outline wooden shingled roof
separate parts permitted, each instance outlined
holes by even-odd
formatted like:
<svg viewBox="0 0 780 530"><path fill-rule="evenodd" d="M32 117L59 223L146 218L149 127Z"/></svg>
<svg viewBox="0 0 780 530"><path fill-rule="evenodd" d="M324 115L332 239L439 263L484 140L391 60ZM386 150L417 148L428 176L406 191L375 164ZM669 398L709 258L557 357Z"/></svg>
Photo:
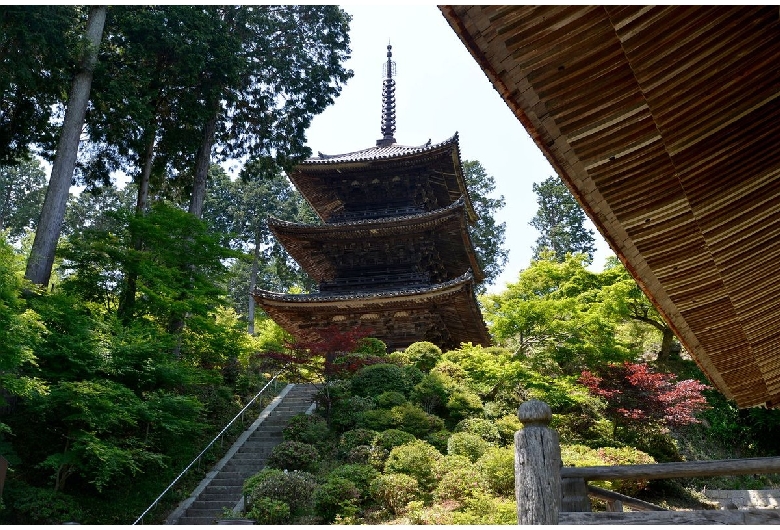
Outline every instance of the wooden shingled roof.
<svg viewBox="0 0 780 530"><path fill-rule="evenodd" d="M381 263L380 268L397 268L425 273L435 284L471 271L477 283L484 280L468 231L465 200L461 198L445 208L414 215L317 225L293 223L271 218L268 223L276 238L313 279L319 282L330 281L340 277L355 276L354 271L360 271L360 276L368 274L372 263Z"/></svg>
<svg viewBox="0 0 780 530"><path fill-rule="evenodd" d="M253 293L255 299L269 316L291 334L306 341L315 341L319 339L318 330L334 328L345 330L366 329L374 337L384 341L390 350L402 349L416 341L430 341L445 349L458 348L464 341L485 346L490 345L490 337L474 298L474 282L472 274L468 272L458 278L436 285L375 293L358 292L347 294L316 293L305 295L283 294L260 290Z"/></svg>
<svg viewBox="0 0 780 530"><path fill-rule="evenodd" d="M780 151L780 14L777 6L441 6L440 10L496 88L610 244L713 383L740 406L780 405Z"/></svg>
<svg viewBox="0 0 780 530"><path fill-rule="evenodd" d="M369 209L376 209L376 203L391 205L396 202L407 203L417 192L425 195L421 200L426 203L424 210L430 211L448 206L461 197L465 198L469 221L474 223L477 217L470 200L461 167L458 138L458 134L438 144L427 144L414 147L393 144L389 146L379 146L344 154L335 155L319 154L297 165L289 174L289 178L324 222L328 222L344 212L345 207L359 207L364 204Z"/></svg>

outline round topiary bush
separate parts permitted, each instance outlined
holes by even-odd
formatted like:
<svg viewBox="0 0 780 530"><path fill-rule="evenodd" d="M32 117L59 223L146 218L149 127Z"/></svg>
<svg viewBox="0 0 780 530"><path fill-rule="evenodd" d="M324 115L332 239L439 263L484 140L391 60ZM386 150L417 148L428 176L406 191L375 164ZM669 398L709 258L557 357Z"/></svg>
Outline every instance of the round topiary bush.
<svg viewBox="0 0 780 530"><path fill-rule="evenodd" d="M315 491L313 501L316 514L323 518L324 522L329 523L333 521L337 515L342 515L355 512L361 498L360 491L352 481L341 477L335 476L330 478Z"/></svg>
<svg viewBox="0 0 780 530"><path fill-rule="evenodd" d="M466 457L472 462L476 462L487 450L490 446L490 444L477 435L469 432L456 432L449 438L448 442L447 451L448 455L461 455Z"/></svg>
<svg viewBox="0 0 780 530"><path fill-rule="evenodd" d="M408 356L410 361L420 370L427 373L434 367L442 355L441 349L433 343L425 341L421 341L412 344L405 350L405 354Z"/></svg>
<svg viewBox="0 0 780 530"><path fill-rule="evenodd" d="M394 514L403 514L409 503L419 498L421 493L417 481L414 477L401 473L388 473L379 476L371 482L370 488L372 497L384 508Z"/></svg>
<svg viewBox="0 0 780 530"><path fill-rule="evenodd" d="M434 494L434 498L440 501L447 500L463 501L465 500L487 492L487 485L485 481L474 464L470 462L466 464L453 469L444 474L437 484Z"/></svg>
<svg viewBox="0 0 780 530"><path fill-rule="evenodd" d="M500 444L502 440L500 431L497 425L492 421L482 418L468 418L459 422L455 427L454 432L466 432L476 434L491 445L496 445Z"/></svg>
<svg viewBox="0 0 780 530"><path fill-rule="evenodd" d="M496 495L509 497L514 495L515 487L515 480L514 465L515 451L513 447L491 447L477 460L476 465L481 475L485 479L490 490Z"/></svg>
<svg viewBox="0 0 780 530"><path fill-rule="evenodd" d="M441 430L445 427L442 419L437 416L427 413L419 407L408 402L392 408L391 412L393 420L393 426L398 429L410 433L419 438L423 438L429 433Z"/></svg>
<svg viewBox="0 0 780 530"><path fill-rule="evenodd" d="M390 392L385 392L379 395L376 399L376 403L378 408L389 409L395 406L403 404L407 402L406 398L403 393L392 391Z"/></svg>
<svg viewBox="0 0 780 530"><path fill-rule="evenodd" d="M343 478L352 482L359 490L362 498L367 498L370 494L369 485L378 475L377 470L372 466L365 464L348 464L337 467L329 473L328 478Z"/></svg>
<svg viewBox="0 0 780 530"><path fill-rule="evenodd" d="M400 473L414 477L419 485L420 489L430 493L435 485L435 465L444 457L440 452L427 442L421 440L417 440L412 442L392 449L385 463L385 473Z"/></svg>
<svg viewBox="0 0 780 530"><path fill-rule="evenodd" d="M405 370L397 365L389 364L374 364L363 368L354 374L351 380L351 387L352 391L355 395L367 397L370 396L377 396L385 392L399 392L405 396L408 395L413 385L411 385Z"/></svg>
<svg viewBox="0 0 780 530"><path fill-rule="evenodd" d="M388 429L383 431L376 436L374 443L375 446L380 447L388 451L392 450L395 447L400 446L415 440L415 436L407 432L396 429Z"/></svg>
<svg viewBox="0 0 780 530"><path fill-rule="evenodd" d="M316 472L319 466L320 459L320 455L317 449L313 445L300 442L289 441L285 441L274 447L267 461L267 466L273 468L290 471L294 470L312 472Z"/></svg>
<svg viewBox="0 0 780 530"><path fill-rule="evenodd" d="M339 453L342 455L347 455L354 448L360 446L370 446L378 434L375 430L358 428L344 432L339 439Z"/></svg>
<svg viewBox="0 0 780 530"><path fill-rule="evenodd" d="M310 444L323 449L329 445L333 436L329 428L326 420L322 417L310 414L298 414L290 419L287 425L283 430L283 440L299 442Z"/></svg>
<svg viewBox="0 0 780 530"><path fill-rule="evenodd" d="M383 431L394 426L395 422L394 418L390 410L384 409L375 409L360 412L356 416L355 427L357 428L378 431Z"/></svg>
<svg viewBox="0 0 780 530"><path fill-rule="evenodd" d="M315 477L309 473L296 471L286 472L275 470L270 471L266 469L246 481L244 487L248 511L252 510L258 499L265 498L285 503L289 508L291 517L303 514L312 507L312 496L317 485ZM282 508L278 506L274 509L274 513L278 513ZM272 509L271 505L264 501L267 506L262 509Z"/></svg>
<svg viewBox="0 0 780 530"><path fill-rule="evenodd" d="M283 501L275 500L267 497L263 497L254 500L250 509L246 512L247 519L255 520L255 524L268 525L276 525L289 524L291 520L291 514L289 505Z"/></svg>

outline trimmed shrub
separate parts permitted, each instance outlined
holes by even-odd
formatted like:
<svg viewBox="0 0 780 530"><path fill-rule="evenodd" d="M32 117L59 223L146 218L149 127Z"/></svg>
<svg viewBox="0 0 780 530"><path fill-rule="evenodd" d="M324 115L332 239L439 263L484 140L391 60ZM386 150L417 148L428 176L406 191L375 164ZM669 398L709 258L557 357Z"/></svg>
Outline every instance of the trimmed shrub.
<svg viewBox="0 0 780 530"><path fill-rule="evenodd" d="M415 366L404 366L403 369L409 383L409 390L422 381L425 375L420 369Z"/></svg>
<svg viewBox="0 0 780 530"><path fill-rule="evenodd" d="M375 409L376 403L374 399L369 397L353 396L347 396L339 399L333 402L329 413L330 425L332 429L338 432L343 432L357 427L363 412Z"/></svg>
<svg viewBox="0 0 780 530"><path fill-rule="evenodd" d="M447 385L447 380L442 374L432 373L425 376L422 381L415 386L410 395L411 400L420 405L422 409L429 413L433 413L446 411L445 407L450 395Z"/></svg>
<svg viewBox="0 0 780 530"><path fill-rule="evenodd" d="M366 464L346 464L335 469L328 475L328 479L333 478L343 478L352 482L359 490L362 498L367 498L370 494L369 485L378 475L377 470L371 466Z"/></svg>
<svg viewBox="0 0 780 530"><path fill-rule="evenodd" d="M468 418L459 422L454 428L454 432L466 432L474 434L478 436L491 445L497 445L501 443L501 434L498 427L494 422L481 418Z"/></svg>
<svg viewBox="0 0 780 530"><path fill-rule="evenodd" d="M447 410L452 418L464 418L480 414L484 408L481 400L477 394L464 388L459 388L451 393L446 404Z"/></svg>
<svg viewBox="0 0 780 530"><path fill-rule="evenodd" d="M367 464L371 463L372 451L372 447L367 445L360 445L353 448L349 450L345 459L348 463L355 464Z"/></svg>
<svg viewBox="0 0 780 530"><path fill-rule="evenodd" d="M383 393L392 391L399 392L404 395L408 395L413 385L410 384L408 376L405 370L398 366L390 364L377 364L366 366L355 373L351 380L351 386L352 392L356 395L365 397L372 396L377 396Z"/></svg>
<svg viewBox="0 0 780 530"><path fill-rule="evenodd" d="M430 433L425 437L425 441L429 442L432 445L438 450L443 453L447 453L447 444L450 437L452 433L444 429L438 431Z"/></svg>
<svg viewBox="0 0 780 530"><path fill-rule="evenodd" d="M645 464L656 463L650 455L631 447L617 448L608 447L599 449L594 449L581 445L561 445L561 454L564 465L578 467L589 466ZM648 485L649 480L643 479L635 480L592 481L594 485L630 496L634 496Z"/></svg>
<svg viewBox="0 0 780 530"><path fill-rule="evenodd" d="M429 414L417 406L410 403L406 403L392 408L391 412L393 420L393 426L398 429L410 433L419 438L425 437L428 433L444 429L444 423L442 419L434 415Z"/></svg>
<svg viewBox="0 0 780 530"><path fill-rule="evenodd" d="M253 508L256 500L266 498L288 504L291 517L302 514L311 508L312 496L317 486L315 477L309 473L296 471L290 472L268 472L264 470L259 473L260 477L252 482L253 487L247 489L247 484L258 475L250 478L243 488L247 499L247 504L250 512Z"/></svg>
<svg viewBox="0 0 780 530"><path fill-rule="evenodd" d="M472 462L466 457L462 455L448 455L436 462L434 469L436 480L440 480L444 475L457 468L468 467L472 465Z"/></svg>
<svg viewBox="0 0 780 530"><path fill-rule="evenodd" d="M477 460L476 465L480 473L485 480L490 490L496 495L510 497L514 495L515 487L515 480L514 465L515 451L513 447L491 447Z"/></svg>
<svg viewBox="0 0 780 530"><path fill-rule="evenodd" d="M352 514L359 504L361 495L359 490L351 480L337 476L331 477L321 486L315 491L313 500L315 511L327 523L331 522L335 519L337 515Z"/></svg>
<svg viewBox="0 0 780 530"><path fill-rule="evenodd" d="M433 343L425 341L421 341L412 344L406 348L405 352L411 363L423 372L429 372L436 364L442 355L442 350Z"/></svg>
<svg viewBox="0 0 780 530"><path fill-rule="evenodd" d="M434 492L434 498L439 501L448 500L463 501L467 499L475 497L478 493L486 494L487 487L486 482L474 464L468 462L467 464L458 466L445 473L439 481Z"/></svg>
<svg viewBox="0 0 780 530"><path fill-rule="evenodd" d="M377 435L374 441L374 445L382 448L388 451L392 450L395 447L400 446L415 440L415 436L407 432L396 429L387 429Z"/></svg>
<svg viewBox="0 0 780 530"><path fill-rule="evenodd" d="M437 462L443 458L442 454L430 444L421 440L417 440L412 442L392 449L385 463L385 473L401 473L414 477L417 481L421 490L427 492L431 491L435 485L435 475L434 470Z"/></svg>
<svg viewBox="0 0 780 530"><path fill-rule="evenodd" d="M352 353L354 353L366 356L370 356L383 357L387 355L387 346L382 340L370 337L366 337L357 341L357 344Z"/></svg>
<svg viewBox="0 0 780 530"><path fill-rule="evenodd" d="M255 520L255 524L274 525L288 524L291 520L291 514L289 505L282 501L272 499L268 497L261 497L253 502L250 510L246 512L247 519Z"/></svg>
<svg viewBox="0 0 780 530"><path fill-rule="evenodd" d="M397 392L384 392L377 397L376 400L377 407L383 409L389 409L395 406L405 404L407 400L403 393Z"/></svg>
<svg viewBox="0 0 780 530"><path fill-rule="evenodd" d="M361 412L356 415L357 417L355 424L357 428L372 430L380 432L388 429L394 427L395 423L394 417L390 410L384 409L375 409L373 410L366 410Z"/></svg>
<svg viewBox="0 0 780 530"><path fill-rule="evenodd" d="M333 435L325 419L319 416L304 414L298 414L290 419L287 426L283 429L283 436L284 440L306 443L315 446L320 450L324 450L330 445Z"/></svg>
<svg viewBox="0 0 780 530"><path fill-rule="evenodd" d="M465 525L517 525L517 510L515 498L509 499L498 499L486 494L478 494L474 496L476 497L465 500L463 510L459 512L453 512L452 519L450 524Z"/></svg>
<svg viewBox="0 0 780 530"><path fill-rule="evenodd" d="M370 446L378 434L375 430L358 428L344 432L339 439L339 453L346 456L353 448L360 446Z"/></svg>
<svg viewBox="0 0 780 530"><path fill-rule="evenodd" d="M447 451L448 455L461 455L466 457L472 462L476 462L487 450L490 446L490 444L477 435L469 432L456 432L448 439Z"/></svg>
<svg viewBox="0 0 780 530"><path fill-rule="evenodd" d="M320 460L320 455L317 449L313 445L300 442L289 441L285 441L274 447L267 461L267 466L273 468L290 471L295 470L301 471L314 472L318 469Z"/></svg>
<svg viewBox="0 0 780 530"><path fill-rule="evenodd" d="M514 443L514 434L522 428L522 424L516 414L511 415L507 415L500 418L495 421L495 425L499 432L501 445L508 446Z"/></svg>
<svg viewBox="0 0 780 530"><path fill-rule="evenodd" d="M380 476L373 480L370 486L371 495L383 508L396 515L404 513L408 504L420 497L420 491L417 480L412 476L401 473L388 473Z"/></svg>

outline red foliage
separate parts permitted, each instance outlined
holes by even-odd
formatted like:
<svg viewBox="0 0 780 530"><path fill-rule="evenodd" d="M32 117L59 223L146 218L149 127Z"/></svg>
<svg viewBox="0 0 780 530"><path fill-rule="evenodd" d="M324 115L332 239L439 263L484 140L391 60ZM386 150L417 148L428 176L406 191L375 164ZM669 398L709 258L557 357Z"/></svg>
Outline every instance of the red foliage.
<svg viewBox="0 0 780 530"><path fill-rule="evenodd" d="M316 359L324 359L324 371L326 376L332 376L344 373L352 373L367 365L382 361L378 358L363 356L351 353L358 347L361 340L371 335L371 331L367 329L355 329L343 331L333 326L318 332L319 339L312 341L299 341L285 344L285 352L262 352L263 358L277 361L281 364L312 365Z"/></svg>
<svg viewBox="0 0 780 530"><path fill-rule="evenodd" d="M583 371L578 381L588 388L591 394L604 398L607 403L607 415L617 422L628 425L643 426L649 423L656 424L666 427L686 425L699 422L695 414L710 407L701 392L711 387L694 380L675 381L676 374L655 372L645 363L634 363L626 362L621 365L610 365L598 376L588 371Z"/></svg>

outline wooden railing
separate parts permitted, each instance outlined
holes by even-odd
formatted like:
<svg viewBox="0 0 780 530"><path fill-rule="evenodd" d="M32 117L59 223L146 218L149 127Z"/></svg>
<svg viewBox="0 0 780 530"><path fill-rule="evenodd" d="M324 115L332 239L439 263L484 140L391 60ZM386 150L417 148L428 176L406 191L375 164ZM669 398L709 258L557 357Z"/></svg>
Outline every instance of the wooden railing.
<svg viewBox="0 0 780 530"><path fill-rule="evenodd" d="M586 484L590 480L631 479L654 479L768 473L780 473L780 458L757 458L733 460L702 461L620 466L562 467L558 434L547 426L552 416L550 408L543 402L532 400L522 404L518 415L524 427L515 434L515 482L518 524L780 524L780 510L763 509L727 510L666 511L655 505ZM591 513L589 495L607 500L615 511ZM621 512L623 504L637 511Z"/></svg>

